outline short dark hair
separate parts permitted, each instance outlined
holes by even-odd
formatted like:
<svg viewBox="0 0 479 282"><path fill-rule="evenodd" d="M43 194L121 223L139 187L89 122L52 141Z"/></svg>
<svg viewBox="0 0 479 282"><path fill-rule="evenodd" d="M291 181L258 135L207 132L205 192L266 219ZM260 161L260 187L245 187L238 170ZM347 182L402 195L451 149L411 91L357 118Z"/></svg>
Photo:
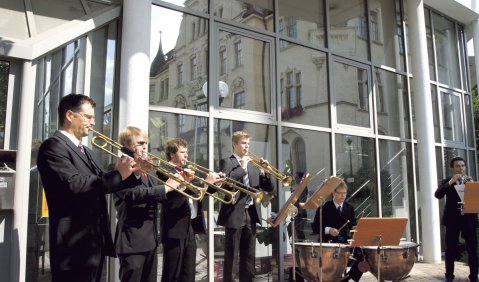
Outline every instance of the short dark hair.
<svg viewBox="0 0 479 282"><path fill-rule="evenodd" d="M454 163L457 161L464 161L462 162L466 163L465 159L461 157L453 157L455 158L451 159L450 163L450 167L452 168L454 167Z"/></svg>
<svg viewBox="0 0 479 282"><path fill-rule="evenodd" d="M82 105L87 103L91 104L92 108L96 106L96 102L92 99L89 97L82 94L73 94L73 93L65 96L61 99L58 108L59 125L61 128L64 124L66 116L66 113L70 110L74 112L79 112L81 109Z"/></svg>
<svg viewBox="0 0 479 282"><path fill-rule="evenodd" d="M175 138L167 142L166 149L166 156L168 161L171 161L171 154L175 154L177 153L180 146L183 147L187 148L188 143L187 142L187 141L181 138Z"/></svg>

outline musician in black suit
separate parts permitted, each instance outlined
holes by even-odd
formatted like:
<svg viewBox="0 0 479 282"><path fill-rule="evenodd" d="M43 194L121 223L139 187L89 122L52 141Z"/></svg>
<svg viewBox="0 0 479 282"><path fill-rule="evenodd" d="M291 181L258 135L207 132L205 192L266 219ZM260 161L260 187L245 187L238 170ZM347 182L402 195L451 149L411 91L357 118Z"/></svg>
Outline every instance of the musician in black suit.
<svg viewBox="0 0 479 282"><path fill-rule="evenodd" d="M222 204L219 213L217 224L225 227L225 254L224 261L223 278L225 282L233 281L233 265L235 256L239 253L239 281L252 281L255 274L255 256L256 234L256 224L261 224L261 208L260 204L255 204L255 200L241 191L235 204ZM220 171L224 173L227 177L242 183L246 186L270 192L274 189L269 174L266 174L261 170L250 162L250 158L247 155L249 149L250 137L246 132L238 131L233 133L232 139L233 155L220 161ZM232 189L228 185L222 185L226 188Z"/></svg>
<svg viewBox="0 0 479 282"><path fill-rule="evenodd" d="M202 210L202 203L187 197L179 193L170 193L163 205L161 213L162 223L162 241L164 246L162 280L164 282L172 282L176 281L187 282L195 282L196 252L197 249L195 237L195 233L206 234L206 226ZM193 171L188 177L188 171L185 172L184 167L187 163L188 155L187 143L184 139L176 138L168 142L166 148L166 155L170 166L166 167L170 172L175 173L183 172L185 180L198 187L203 187L207 183L219 183L220 179L220 175L212 172L207 175L204 181L194 180ZM167 179L164 175L159 174L160 179ZM196 196L188 190L184 190L184 192ZM210 194L215 191L209 190Z"/></svg>
<svg viewBox="0 0 479 282"><path fill-rule="evenodd" d="M322 241L327 242L348 244L348 242L350 231L356 224L355 212L353 206L345 201L347 194L347 184L343 181L333 190L333 199L325 203L322 208L323 232ZM341 281L347 281L351 279L358 282L363 273L358 268L358 263L363 257L358 253L353 253L355 260L347 274ZM312 227L314 233L320 233L320 208L318 208L315 215Z"/></svg>
<svg viewBox="0 0 479 282"><path fill-rule="evenodd" d="M133 159L125 157L118 161L115 170L108 172L104 172L93 159L89 149L81 144L81 139L88 135L89 128L94 126L95 115L94 111L95 103L91 98L78 94L71 94L62 98L59 104L58 113L60 128L53 136L44 141L40 147L37 160L37 165L44 188L49 209L49 233L51 273L53 282L60 281L97 281L101 278L104 256L115 256L113 244L110 231L105 194L121 189L121 182L137 170Z"/></svg>
<svg viewBox="0 0 479 282"><path fill-rule="evenodd" d="M123 146L131 149L134 154L135 161L141 167L141 171L135 172L122 182L122 186L126 189L114 193L114 201L117 212L117 223L114 243L120 261L119 276L122 282L130 281L157 282L157 269L158 261L157 257L158 233L157 218L158 202L166 199L166 194L179 186L179 182L169 179L165 185L160 185L157 180L149 176L151 168L147 162L147 152L148 136L146 132L137 127L129 126L119 133L119 143Z"/></svg>
<svg viewBox="0 0 479 282"><path fill-rule="evenodd" d="M477 244L477 237L476 233L477 227L477 214L461 214L461 207L458 203L461 199L455 188L455 185L463 184L466 171L466 164L464 159L460 157L455 157L450 162L450 166L453 172L453 176L443 180L441 184L437 189L435 193L436 198L441 199L446 195L446 202L444 210L442 222L445 227L445 240L446 246L445 255L446 281L453 281L454 277L454 261L457 255L459 237L461 233L465 241L470 271L469 279L474 282L478 282L478 269Z"/></svg>

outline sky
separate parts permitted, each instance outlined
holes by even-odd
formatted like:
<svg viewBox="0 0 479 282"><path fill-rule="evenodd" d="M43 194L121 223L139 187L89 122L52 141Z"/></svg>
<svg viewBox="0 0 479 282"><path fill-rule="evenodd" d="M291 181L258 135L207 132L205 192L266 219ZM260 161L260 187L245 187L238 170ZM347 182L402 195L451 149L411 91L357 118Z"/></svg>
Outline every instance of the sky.
<svg viewBox="0 0 479 282"><path fill-rule="evenodd" d="M151 28L150 53L150 59L152 62L155 57L157 52L160 39L160 32L161 30L162 46L163 50L165 54L169 51L174 48L179 33L179 29L181 22L183 13L173 11L155 6L153 6L151 18L152 22ZM183 0L170 0L169 2L182 6Z"/></svg>

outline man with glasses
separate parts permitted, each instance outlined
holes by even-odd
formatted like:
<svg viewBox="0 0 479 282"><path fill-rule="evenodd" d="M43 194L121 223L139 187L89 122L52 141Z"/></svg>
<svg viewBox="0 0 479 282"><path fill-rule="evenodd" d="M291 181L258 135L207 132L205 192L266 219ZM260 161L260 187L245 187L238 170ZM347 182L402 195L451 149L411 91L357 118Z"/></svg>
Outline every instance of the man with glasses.
<svg viewBox="0 0 479 282"><path fill-rule="evenodd" d="M121 189L121 182L138 169L133 159L125 157L118 160L114 170L105 173L93 159L89 148L82 145L82 138L88 135L89 129L94 126L94 108L96 104L91 98L80 94L71 94L62 98L58 107L58 113L60 129L51 137L44 141L38 150L37 165L44 188L49 209L49 225L50 261L52 278L52 282L61 281L100 281L105 255L115 256L109 225L105 193L110 193Z"/></svg>
<svg viewBox="0 0 479 282"><path fill-rule="evenodd" d="M323 222L322 226L323 230L322 234L323 234L322 238L318 238L324 242L348 244L348 239L350 239L349 233L356 224L355 212L353 206L345 201L347 194L347 184L343 181L333 190L333 199L325 203L321 210L319 207L316 212L312 226L313 232L319 234L320 232L320 211L322 210L322 218ZM356 260L352 265L348 273L341 281L347 281L351 279L358 282L363 273L358 268L358 263L362 258L359 253L352 254Z"/></svg>
<svg viewBox="0 0 479 282"><path fill-rule="evenodd" d="M122 282L131 281L156 282L158 261L157 256L158 234L157 218L158 202L166 199L166 194L179 186L179 183L171 179L167 180L165 185L161 185L157 179L150 177L151 165L148 161L147 149L148 145L148 136L146 132L137 127L129 126L119 133L119 143L133 152L135 161L141 169L131 175L123 181L122 185L125 189L114 193L114 201L117 212L117 223L115 237L115 247L120 261L119 276Z"/></svg>

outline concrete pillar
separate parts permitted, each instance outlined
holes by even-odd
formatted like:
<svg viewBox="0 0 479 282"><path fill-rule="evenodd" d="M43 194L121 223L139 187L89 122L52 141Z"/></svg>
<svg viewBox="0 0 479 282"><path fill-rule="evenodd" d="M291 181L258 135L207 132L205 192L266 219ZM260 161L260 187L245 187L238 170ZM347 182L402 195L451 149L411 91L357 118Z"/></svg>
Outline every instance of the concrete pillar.
<svg viewBox="0 0 479 282"><path fill-rule="evenodd" d="M149 84L150 55L150 44L151 14L152 4L151 0L123 0L123 6L121 56L120 79L120 87L119 114L118 127L120 130L127 126L136 126L146 130L148 129Z"/></svg>
<svg viewBox="0 0 479 282"><path fill-rule="evenodd" d="M476 82L479 83L479 20L478 20L473 23L472 24L473 47L474 51L474 61L476 78ZM475 85L471 85L471 89L473 86Z"/></svg>
<svg viewBox="0 0 479 282"><path fill-rule="evenodd" d="M421 220L422 246L424 261L428 263L441 263L440 221L438 200L434 196L435 189L437 188L437 179L435 149L433 114L433 107L431 95L426 32L423 1L419 0L407 0L408 25L411 60L412 64L411 69L413 76L411 88L414 94L416 125L416 129L418 144L417 156L418 160L418 175L420 188L421 192L418 203L421 209Z"/></svg>
<svg viewBox="0 0 479 282"><path fill-rule="evenodd" d="M11 252L12 254L10 258L11 268L11 274L10 281L25 281L26 271L27 238L29 199L30 176L31 160L31 150L19 149L17 152L15 182L14 209ZM18 148L31 148L32 136L34 106L35 100L35 66L29 61L23 62L20 108L18 134Z"/></svg>

